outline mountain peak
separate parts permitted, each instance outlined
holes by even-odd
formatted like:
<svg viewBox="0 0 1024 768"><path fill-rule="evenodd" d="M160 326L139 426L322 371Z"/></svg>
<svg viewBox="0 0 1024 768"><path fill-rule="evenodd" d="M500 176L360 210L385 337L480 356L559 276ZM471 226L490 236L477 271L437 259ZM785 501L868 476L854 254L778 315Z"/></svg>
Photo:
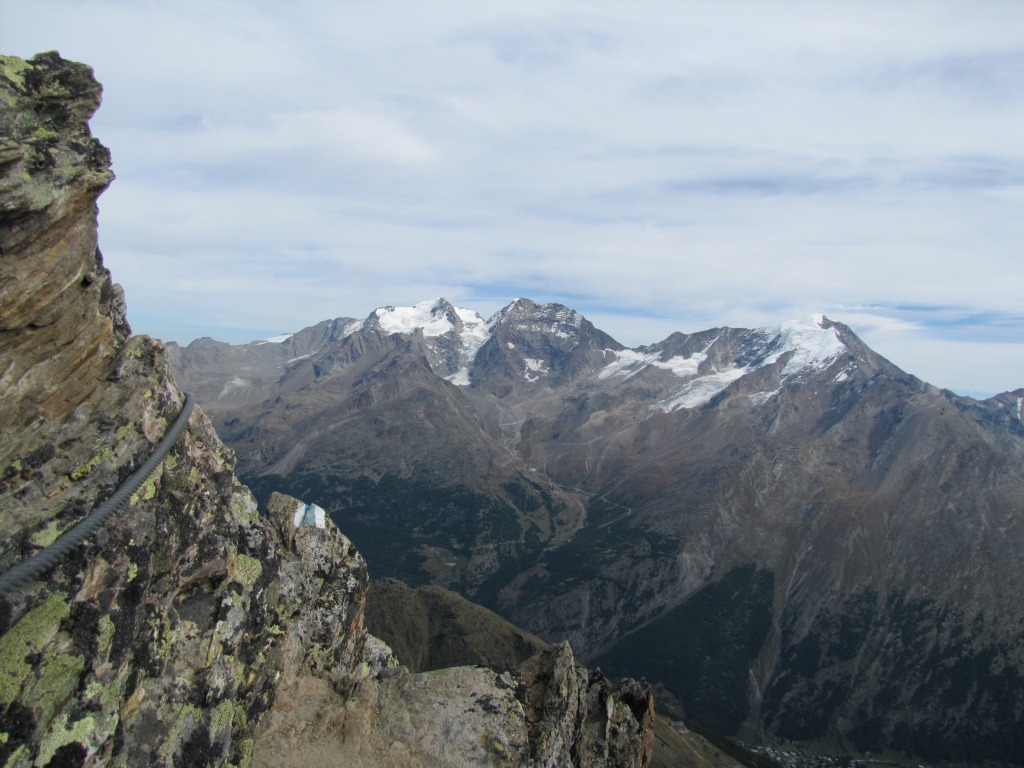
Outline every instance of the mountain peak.
<svg viewBox="0 0 1024 768"><path fill-rule="evenodd" d="M846 348L833 323L822 314L817 314L808 318L786 322L764 329L764 333L772 338L771 346L772 350L765 363L774 362L789 352L794 353L783 369L783 376L790 376L808 369L821 370L828 367Z"/></svg>
<svg viewBox="0 0 1024 768"><path fill-rule="evenodd" d="M424 336L441 336L451 331L458 317L453 306L442 297L436 299L420 302L410 307L402 307L386 306L375 309L363 324L363 330L375 327L386 333L397 333L410 334L421 329Z"/></svg>
<svg viewBox="0 0 1024 768"><path fill-rule="evenodd" d="M519 297L505 307L493 316L489 322L493 325L505 322L520 322L528 320L547 320L579 328L584 320L583 316L574 310L559 303L538 304L527 298Z"/></svg>

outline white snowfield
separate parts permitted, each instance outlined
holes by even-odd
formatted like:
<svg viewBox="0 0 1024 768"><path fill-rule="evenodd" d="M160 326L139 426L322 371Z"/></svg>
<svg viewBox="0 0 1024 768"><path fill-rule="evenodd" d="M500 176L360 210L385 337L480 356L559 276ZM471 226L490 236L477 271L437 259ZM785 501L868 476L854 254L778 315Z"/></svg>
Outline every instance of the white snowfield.
<svg viewBox="0 0 1024 768"><path fill-rule="evenodd" d="M671 396L653 404L650 408L668 412L683 408L696 408L705 404L738 379L762 367L776 363L785 354L792 353L781 372L782 380L827 367L846 350L835 329L826 325L826 317L818 314L807 318L751 331L762 340L764 354L755 364L707 369L706 363L711 349L719 339L715 338L702 350L687 356L676 355L662 360L662 353L633 350L605 350L605 359L610 361L596 374L599 381L620 377L625 382L649 367L661 369L687 381ZM351 322L343 331L344 337L375 323L386 333L410 334L420 331L429 339L457 331L460 344L458 370L445 378L458 386L470 385L470 368L478 352L491 337L494 327L508 315L509 306L485 320L477 311L450 305L441 297L406 307L381 307L374 310L366 320ZM574 311L562 310L547 332L563 337L572 335L566 328L579 328L584 317ZM524 378L533 383L550 371L544 360L530 358L525 360ZM751 394L754 404L766 402L780 390ZM257 343L282 343L294 334L283 334ZM449 317L448 308L452 307L459 322L458 329ZM840 371L835 381L842 381L846 374Z"/></svg>
<svg viewBox="0 0 1024 768"><path fill-rule="evenodd" d="M758 362L749 366L737 366L710 372L689 381L675 394L653 405L652 409L668 412L681 408L693 409L704 405L735 381L760 368L776 363L783 355L792 352L781 373L782 383L792 377L829 367L846 349L834 328L825 326L826 318L819 314L806 320L789 322L759 330L759 334L765 338L768 354ZM750 397L755 405L764 404L780 390L776 389L769 392L756 393Z"/></svg>
<svg viewBox="0 0 1024 768"><path fill-rule="evenodd" d="M708 402L732 383L749 372L749 369L736 367L716 372L693 379L672 396L655 404L650 408L668 412L683 408L696 408Z"/></svg>
<svg viewBox="0 0 1024 768"><path fill-rule="evenodd" d="M295 334L292 333L287 333L257 341L256 344L260 344L273 343L277 344L282 343L290 338Z"/></svg>
<svg viewBox="0 0 1024 768"><path fill-rule="evenodd" d="M433 337L444 335L453 329L453 325L444 312L436 312L441 299L421 302L411 307L384 307L374 310L370 318L364 323L364 327L375 316L381 328L387 333L413 334L416 330L422 330L424 336Z"/></svg>

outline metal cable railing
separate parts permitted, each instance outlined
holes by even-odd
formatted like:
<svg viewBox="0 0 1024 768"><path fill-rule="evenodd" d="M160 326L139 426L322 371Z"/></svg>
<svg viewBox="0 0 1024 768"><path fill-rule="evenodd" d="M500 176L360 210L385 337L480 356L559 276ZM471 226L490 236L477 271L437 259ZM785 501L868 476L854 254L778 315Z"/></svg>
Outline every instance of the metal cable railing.
<svg viewBox="0 0 1024 768"><path fill-rule="evenodd" d="M72 528L60 536L57 540L0 576L0 598L4 598L48 570L105 522L107 518L125 504L157 468L186 426L194 406L194 397L187 392L185 402L177 419L161 440L154 452L145 463L122 484L112 496Z"/></svg>

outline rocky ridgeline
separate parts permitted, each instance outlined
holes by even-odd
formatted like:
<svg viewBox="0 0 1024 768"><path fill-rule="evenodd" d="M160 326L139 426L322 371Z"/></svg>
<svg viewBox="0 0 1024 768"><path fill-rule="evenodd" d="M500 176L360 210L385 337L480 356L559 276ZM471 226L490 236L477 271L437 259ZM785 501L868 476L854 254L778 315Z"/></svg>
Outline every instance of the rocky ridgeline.
<svg viewBox="0 0 1024 768"><path fill-rule="evenodd" d="M362 626L368 567L350 542L328 519L322 527L296 518L299 500L274 494L262 516L251 494L234 476L234 454L220 442L204 414L196 408L176 446L123 510L52 570L0 601L0 766L135 765L455 765L642 765L650 759L652 700L647 689L629 681L616 685L576 664L567 645L552 647L508 672L470 666L411 675ZM7 571L81 520L142 464L182 409L184 397L169 375L161 343L129 334L122 292L103 267L96 240L96 198L111 181L108 151L89 134L87 121L100 103L100 88L89 69L50 53L26 60L0 57L0 473L0 570Z"/></svg>

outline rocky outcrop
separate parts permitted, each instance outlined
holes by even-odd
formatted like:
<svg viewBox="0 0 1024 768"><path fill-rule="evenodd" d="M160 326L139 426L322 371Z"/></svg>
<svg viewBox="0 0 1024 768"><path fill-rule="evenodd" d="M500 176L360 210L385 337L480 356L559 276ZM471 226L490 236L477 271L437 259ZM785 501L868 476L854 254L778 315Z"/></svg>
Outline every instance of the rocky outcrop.
<svg viewBox="0 0 1024 768"><path fill-rule="evenodd" d="M89 500L89 492L76 482L88 475L106 485L114 481L107 469L145 450L146 434L155 435L155 422L175 414L174 404L121 403L126 394L108 385L119 376L148 375L149 367L137 363L151 354L142 341L125 350L129 337L121 289L112 283L96 246L96 198L112 179L107 150L90 136L87 121L100 103L100 87L87 67L61 61L54 53L28 61L0 56L0 319L0 422L5 430L0 446L0 493L6 512L0 521L0 568L6 569L27 548L54 535L46 526L63 527ZM90 412L132 412L135 422L122 434L123 440L105 440L103 430L74 414L80 405Z"/></svg>
<svg viewBox="0 0 1024 768"><path fill-rule="evenodd" d="M0 602L0 765L247 765L251 754L253 726L275 698L279 678L301 668L331 676L357 667L365 635L358 631L367 572L361 558L340 534L312 545L301 535L287 540L257 513L253 497L233 476L234 454L222 445L205 416L197 408L178 443L126 507L53 569ZM49 543L89 513L143 463L181 409L184 398L169 376L161 343L129 334L122 291L112 283L97 249L96 198L112 179L107 151L90 136L87 121L99 103L100 89L88 68L47 53L27 62L7 57L0 60L0 187L0 431L0 566L4 571Z"/></svg>
<svg viewBox="0 0 1024 768"><path fill-rule="evenodd" d="M562 643L529 659L519 667L526 686L526 717L531 733L531 757L536 765L551 768L562 765L565 753L573 754L573 765L600 765L611 756L621 756L626 764L647 764L651 758L653 742L653 699L647 686L628 679L614 685L597 670L590 672L575 663L568 643Z"/></svg>
<svg viewBox="0 0 1024 768"><path fill-rule="evenodd" d="M179 441L121 512L38 579L0 596L0 764L8 768L35 766L248 766L293 748L296 732L334 744L341 733L353 755L393 756L395 765L469 764L495 754L509 765L527 765L532 744L519 677L469 667L421 677L400 673L391 650L364 631L363 609L368 580L366 563L346 536L295 498L274 494L261 515L252 494L234 476L235 456L219 440L205 414L195 408ZM181 410L184 397L170 376L162 343L129 334L122 294L103 267L96 245L96 198L112 178L107 151L90 136L87 121L99 102L100 89L88 68L46 53L29 61L0 57L0 432L0 571L22 562L90 513L145 461ZM559 765L637 765L646 733L643 717L628 724L615 702L605 705L615 729L600 760L574 763L567 753L557 756ZM409 743L406 753L380 751ZM332 751L319 764L338 764ZM555 727L578 727L563 717ZM452 708L460 700L473 714Z"/></svg>
<svg viewBox="0 0 1024 768"><path fill-rule="evenodd" d="M588 768L594 766L649 766L653 747L653 701L648 688L630 680L614 685L598 672L589 672L575 662L567 643L545 650L523 663L517 671L503 672L480 666L458 666L413 675L401 667L365 677L343 696L317 676L304 675L282 686L281 696L258 728L253 768L324 768L337 765L364 768L383 766L421 766L425 768L513 767L522 768Z"/></svg>

